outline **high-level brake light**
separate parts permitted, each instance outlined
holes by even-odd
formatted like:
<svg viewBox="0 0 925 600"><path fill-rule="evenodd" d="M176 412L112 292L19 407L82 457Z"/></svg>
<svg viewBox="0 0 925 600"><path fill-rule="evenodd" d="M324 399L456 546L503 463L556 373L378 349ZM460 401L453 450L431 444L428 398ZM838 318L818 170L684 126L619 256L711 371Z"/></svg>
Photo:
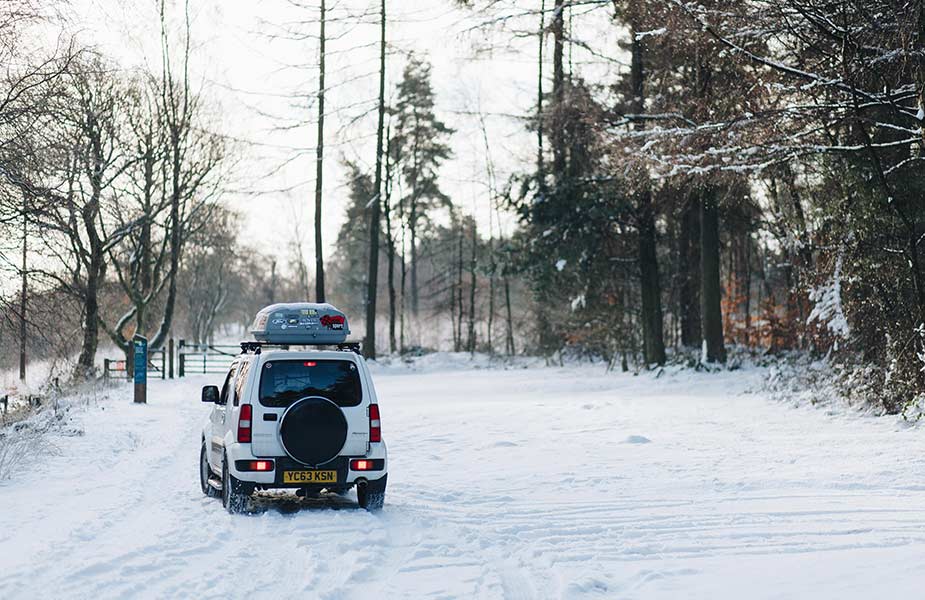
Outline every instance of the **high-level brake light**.
<svg viewBox="0 0 925 600"><path fill-rule="evenodd" d="M369 442L381 442L381 427L380 414L378 404L371 404L369 407Z"/></svg>
<svg viewBox="0 0 925 600"><path fill-rule="evenodd" d="M237 434L237 441L240 443L251 443L252 421L252 406L249 404L243 404L240 409Z"/></svg>

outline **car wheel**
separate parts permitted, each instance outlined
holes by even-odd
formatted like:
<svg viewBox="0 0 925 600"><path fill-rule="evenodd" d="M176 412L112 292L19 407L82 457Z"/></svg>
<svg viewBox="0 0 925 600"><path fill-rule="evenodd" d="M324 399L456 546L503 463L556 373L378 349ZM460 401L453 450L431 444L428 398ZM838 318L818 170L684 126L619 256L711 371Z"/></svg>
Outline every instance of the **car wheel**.
<svg viewBox="0 0 925 600"><path fill-rule="evenodd" d="M212 475L207 456L207 451L205 442L203 442L200 455L200 481L203 494L211 498L216 498L221 493L208 483Z"/></svg>
<svg viewBox="0 0 925 600"><path fill-rule="evenodd" d="M383 509L387 479L387 475L380 479L368 482L357 486L357 494L359 506L371 512Z"/></svg>
<svg viewBox="0 0 925 600"><path fill-rule="evenodd" d="M245 484L230 474L227 464L227 460L223 460L222 495L222 504L230 514L237 514L245 512L247 507L247 502L250 495Z"/></svg>

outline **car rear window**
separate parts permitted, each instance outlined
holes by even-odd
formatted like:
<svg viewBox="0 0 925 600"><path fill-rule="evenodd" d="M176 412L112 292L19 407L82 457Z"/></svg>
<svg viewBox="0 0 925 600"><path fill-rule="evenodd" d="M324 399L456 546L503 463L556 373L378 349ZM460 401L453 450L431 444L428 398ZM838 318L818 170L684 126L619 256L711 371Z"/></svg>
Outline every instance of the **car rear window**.
<svg viewBox="0 0 925 600"><path fill-rule="evenodd" d="M269 407L287 407L299 399L309 396L319 396L324 397L343 407L358 406L362 400L362 388L356 364L350 361L334 360L277 360L268 362L263 365L260 379L259 400L262 405Z"/></svg>

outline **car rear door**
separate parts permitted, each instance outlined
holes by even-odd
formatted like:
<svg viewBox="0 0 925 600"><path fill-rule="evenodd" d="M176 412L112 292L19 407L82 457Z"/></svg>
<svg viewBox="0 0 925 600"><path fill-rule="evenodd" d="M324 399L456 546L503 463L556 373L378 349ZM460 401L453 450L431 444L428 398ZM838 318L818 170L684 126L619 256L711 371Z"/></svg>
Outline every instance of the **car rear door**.
<svg viewBox="0 0 925 600"><path fill-rule="evenodd" d="M255 414L252 428L252 450L255 456L266 457L282 456L286 454L279 437L279 427L287 408L306 395L324 396L338 404L347 422L347 438L340 455L361 456L367 453L369 425L367 407L368 401L364 396L366 388L366 377L351 355L312 359L303 357L299 358L279 357L268 358L252 370L256 370L251 379L251 401L254 405ZM351 393L348 398L324 391L307 392L293 396L290 401L261 400L261 385L265 386L263 391L268 392L272 387L262 381L262 377L271 377L279 373L279 369L273 373L273 365L279 362L296 362L309 372L314 369L324 367L323 363L337 362L345 375L356 379L355 387L356 394Z"/></svg>

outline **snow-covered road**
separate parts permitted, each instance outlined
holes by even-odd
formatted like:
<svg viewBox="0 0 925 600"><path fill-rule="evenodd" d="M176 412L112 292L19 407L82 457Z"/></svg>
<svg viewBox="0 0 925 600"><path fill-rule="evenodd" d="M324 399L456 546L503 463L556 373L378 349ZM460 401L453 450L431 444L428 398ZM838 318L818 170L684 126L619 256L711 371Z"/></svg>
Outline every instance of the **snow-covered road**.
<svg viewBox="0 0 925 600"><path fill-rule="evenodd" d="M197 401L204 377L151 384L148 406L131 406L128 387L115 400L92 405L77 420L85 435L53 437L54 454L33 460L28 471L0 484L0 598L204 598L208 597L411 598L915 598L925 594L925 435L894 420L830 415L813 408L792 408L743 391L757 384L758 372L629 376L590 367L504 370L378 368L376 375L391 460L386 509L371 515L336 497L295 505L274 503L255 516L230 516L199 492L196 469L200 424L209 409Z"/></svg>

